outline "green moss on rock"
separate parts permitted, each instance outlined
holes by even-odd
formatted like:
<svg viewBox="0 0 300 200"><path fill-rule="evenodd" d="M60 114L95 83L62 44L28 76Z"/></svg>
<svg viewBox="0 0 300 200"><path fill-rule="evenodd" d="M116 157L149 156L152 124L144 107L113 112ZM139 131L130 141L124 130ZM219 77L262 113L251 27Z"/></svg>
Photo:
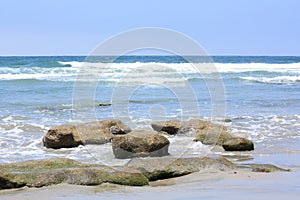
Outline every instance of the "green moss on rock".
<svg viewBox="0 0 300 200"><path fill-rule="evenodd" d="M149 182L146 176L145 177L142 173L118 172L114 172L109 174L107 182L112 183L123 185L134 186L140 186L149 185Z"/></svg>
<svg viewBox="0 0 300 200"><path fill-rule="evenodd" d="M116 171L108 167L101 165L79 163L73 160L67 159L48 159L50 160L29 161L20 163L6 164L1 164L0 167L1 171L0 176L0 189L4 189L17 188L25 186L32 187L40 187L62 183L66 183L80 185L99 185L106 182L124 185L139 186L148 185L148 179L140 172L122 172Z"/></svg>

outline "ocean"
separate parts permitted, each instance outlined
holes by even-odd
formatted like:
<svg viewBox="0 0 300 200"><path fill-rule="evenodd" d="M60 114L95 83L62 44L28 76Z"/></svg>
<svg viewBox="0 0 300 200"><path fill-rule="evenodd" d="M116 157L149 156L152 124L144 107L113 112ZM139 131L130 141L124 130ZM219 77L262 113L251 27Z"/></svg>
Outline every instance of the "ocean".
<svg viewBox="0 0 300 200"><path fill-rule="evenodd" d="M152 120L180 119L185 120L198 117L208 120L229 119L225 124L231 133L253 140L255 145L255 151L241 153L219 152L199 143L194 143L190 137L178 136L170 138L171 142L170 151L171 156L182 156L181 152L187 152L183 156L216 155L220 154L232 158L236 156L247 156L249 162L263 162L270 161L275 164L287 166L294 165L276 156L300 152L300 57L283 56L279 57L257 56L212 56L212 64L218 72L204 71L200 73L191 67L187 60L178 56L123 56L110 63L111 57L100 57L89 62L90 69L86 72L83 63L87 57L81 56L29 56L27 57L0 57L0 163L8 163L28 160L58 157L66 157L85 162L98 162L106 164L122 164L122 161L113 158L110 144L97 146L91 145L74 148L54 150L43 147L42 138L50 127L60 124L114 118L123 119L135 128L149 126ZM189 57L189 61L205 66L207 59L200 57ZM88 104L73 104L80 102L81 94L87 94ZM112 106L98 107L101 102L112 103ZM225 100L220 108L214 107L220 100ZM83 109L88 116L79 114L78 108ZM78 93L82 89L87 93Z"/></svg>

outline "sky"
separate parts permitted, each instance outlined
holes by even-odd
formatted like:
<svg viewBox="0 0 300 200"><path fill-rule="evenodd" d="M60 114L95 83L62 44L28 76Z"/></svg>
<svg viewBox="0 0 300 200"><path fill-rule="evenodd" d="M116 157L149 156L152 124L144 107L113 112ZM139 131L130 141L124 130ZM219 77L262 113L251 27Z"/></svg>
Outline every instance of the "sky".
<svg viewBox="0 0 300 200"><path fill-rule="evenodd" d="M0 0L0 55L87 55L98 45L113 35L136 28L147 27L156 27L172 29L180 32L194 39L211 55L283 55L300 56L300 0L294 0L163 0L125 0L46 0L42 1L38 0Z"/></svg>

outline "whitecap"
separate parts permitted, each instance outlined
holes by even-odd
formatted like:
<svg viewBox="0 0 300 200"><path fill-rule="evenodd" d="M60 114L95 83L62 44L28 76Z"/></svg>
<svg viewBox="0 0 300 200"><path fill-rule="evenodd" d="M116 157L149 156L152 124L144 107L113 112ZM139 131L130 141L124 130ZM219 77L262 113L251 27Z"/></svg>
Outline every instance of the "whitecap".
<svg viewBox="0 0 300 200"><path fill-rule="evenodd" d="M244 80L254 82L265 83L278 84L282 84L293 83L300 82L300 76L277 76L275 77L238 77L242 80Z"/></svg>

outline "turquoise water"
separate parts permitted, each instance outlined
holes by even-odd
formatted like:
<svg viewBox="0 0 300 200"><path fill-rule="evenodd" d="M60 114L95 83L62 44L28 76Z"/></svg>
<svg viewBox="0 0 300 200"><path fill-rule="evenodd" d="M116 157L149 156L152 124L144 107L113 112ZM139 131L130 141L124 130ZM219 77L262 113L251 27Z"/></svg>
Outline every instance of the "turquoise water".
<svg viewBox="0 0 300 200"><path fill-rule="evenodd" d="M195 117L211 118L213 106L219 99L212 99L218 88L218 82L222 82L222 88L226 108L225 117L231 119L232 123L227 124L233 133L239 134L251 139L255 142L258 151L253 154L283 152L287 150L299 150L300 132L300 57L258 57L236 56L218 56L212 57L213 65L222 79L214 80L216 72L204 71L200 73L192 69L187 61L181 57L171 56L127 56L118 58L112 65L110 57L91 58L84 64L85 57L75 56L52 57L0 57L0 163L59 156L67 156L79 160L88 161L85 155L81 153L83 146L69 150L49 150L44 148L41 140L50 126L77 121L89 121L85 118L80 118L74 111L73 102L77 100L75 84L87 91L91 90L92 97L87 96L95 107L91 108L87 105L81 105L96 119L116 118L127 119L136 126L148 126L154 119L187 119ZM209 59L205 57L189 57L189 62L205 64ZM113 102L113 107L97 107L98 102ZM88 66L88 73L83 72ZM84 79L77 76L84 74ZM211 88L206 87L209 81ZM100 63L106 63L104 68Z"/></svg>

